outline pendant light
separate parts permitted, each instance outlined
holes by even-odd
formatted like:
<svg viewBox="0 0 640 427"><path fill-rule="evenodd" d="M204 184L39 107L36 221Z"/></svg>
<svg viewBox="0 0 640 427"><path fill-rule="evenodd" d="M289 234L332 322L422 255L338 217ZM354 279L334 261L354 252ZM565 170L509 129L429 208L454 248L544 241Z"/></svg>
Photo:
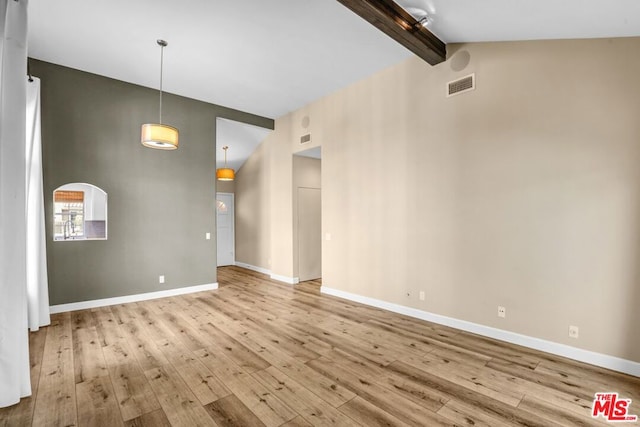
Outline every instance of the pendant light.
<svg viewBox="0 0 640 427"><path fill-rule="evenodd" d="M235 171L231 168L227 168L227 154L228 146L223 146L225 160L224 163L224 168L218 168L216 172L216 176L218 180L223 181L233 181L235 177Z"/></svg>
<svg viewBox="0 0 640 427"><path fill-rule="evenodd" d="M161 47L160 80L159 109L159 124L152 123L148 124L143 124L141 130L141 144L150 148L165 150L174 150L178 148L179 142L179 136L178 129L168 125L162 124L162 110L163 66L163 52L168 43L159 39L156 43Z"/></svg>

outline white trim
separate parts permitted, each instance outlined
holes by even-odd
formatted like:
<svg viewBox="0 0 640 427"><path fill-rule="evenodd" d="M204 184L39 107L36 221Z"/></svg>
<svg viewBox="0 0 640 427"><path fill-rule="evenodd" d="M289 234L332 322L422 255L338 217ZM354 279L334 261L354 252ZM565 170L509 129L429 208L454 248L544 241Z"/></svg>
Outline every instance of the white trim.
<svg viewBox="0 0 640 427"><path fill-rule="evenodd" d="M372 298L359 295L328 287L322 285L321 293L330 295L412 317L447 326L488 337L553 354L635 376L640 378L640 363L633 361L570 346L520 334L432 313Z"/></svg>
<svg viewBox="0 0 640 427"><path fill-rule="evenodd" d="M299 283L299 278L295 277L291 277L274 274L271 274L270 277L271 279L275 280L289 284L293 284L294 285Z"/></svg>
<svg viewBox="0 0 640 427"><path fill-rule="evenodd" d="M254 271L264 274L269 275L271 275L271 270L260 267L255 266L248 264L236 261L235 264L236 266L240 267Z"/></svg>
<svg viewBox="0 0 640 427"><path fill-rule="evenodd" d="M236 266L244 268L264 274L269 275L271 279L275 280L289 284L299 284L299 278L295 277L291 277L274 274L272 274L271 270L267 269L236 261L235 264Z"/></svg>
<svg viewBox="0 0 640 427"><path fill-rule="evenodd" d="M139 294L116 297L72 303L62 304L50 306L50 314L88 309L113 305L161 298L186 294L219 289L217 281L216 283L206 284L172 289L160 291Z"/></svg>

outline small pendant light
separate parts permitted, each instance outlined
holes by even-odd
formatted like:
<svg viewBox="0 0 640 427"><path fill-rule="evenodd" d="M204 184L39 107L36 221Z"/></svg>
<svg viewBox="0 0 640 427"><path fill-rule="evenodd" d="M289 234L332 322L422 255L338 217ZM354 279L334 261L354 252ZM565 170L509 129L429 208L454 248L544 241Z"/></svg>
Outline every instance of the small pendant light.
<svg viewBox="0 0 640 427"><path fill-rule="evenodd" d="M218 168L216 172L216 176L218 180L223 181L233 181L235 177L235 171L231 168L227 168L227 154L228 146L223 146L225 160L224 163L224 168Z"/></svg>
<svg viewBox="0 0 640 427"><path fill-rule="evenodd" d="M157 40L157 44L161 47L160 86L159 109L159 124L143 124L141 130L141 143L145 146L151 148L165 150L174 150L178 148L179 142L179 136L178 129L168 125L162 124L162 99L163 77L163 52L168 43L163 40Z"/></svg>

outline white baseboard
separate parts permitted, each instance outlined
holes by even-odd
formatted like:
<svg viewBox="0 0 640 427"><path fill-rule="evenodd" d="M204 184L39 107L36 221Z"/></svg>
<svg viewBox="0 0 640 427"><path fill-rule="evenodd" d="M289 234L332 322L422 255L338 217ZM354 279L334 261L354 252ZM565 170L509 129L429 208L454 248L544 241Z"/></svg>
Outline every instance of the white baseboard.
<svg viewBox="0 0 640 427"><path fill-rule="evenodd" d="M322 285L321 292L330 295L382 309L454 328L484 336L553 354L635 376L640 378L640 363L608 355L577 348L562 344L474 323L440 315L404 306L327 287Z"/></svg>
<svg viewBox="0 0 640 427"><path fill-rule="evenodd" d="M116 297L72 303L62 304L50 306L50 314L88 309L120 304L161 298L199 292L218 289L218 283L217 283L206 284L180 288L159 291L139 294Z"/></svg>
<svg viewBox="0 0 640 427"><path fill-rule="evenodd" d="M264 274L269 275L271 275L271 270L266 269L261 267L259 267L244 263L235 261L235 265L239 267L240 267L254 271Z"/></svg>
<svg viewBox="0 0 640 427"><path fill-rule="evenodd" d="M275 280L289 284L299 284L299 278L295 277L291 277L274 274L272 274L271 270L236 261L235 264L236 266L244 268L261 273L269 275L271 279Z"/></svg>
<svg viewBox="0 0 640 427"><path fill-rule="evenodd" d="M294 285L299 283L299 278L295 277L291 277L274 274L271 274L270 277L271 279L275 280L289 284L293 284Z"/></svg>

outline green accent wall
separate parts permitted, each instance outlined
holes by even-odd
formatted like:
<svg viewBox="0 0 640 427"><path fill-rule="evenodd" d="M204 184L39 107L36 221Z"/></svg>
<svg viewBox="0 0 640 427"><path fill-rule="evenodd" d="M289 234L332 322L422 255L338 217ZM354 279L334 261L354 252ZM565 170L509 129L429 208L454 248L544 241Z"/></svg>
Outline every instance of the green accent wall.
<svg viewBox="0 0 640 427"><path fill-rule="evenodd" d="M174 152L145 148L140 143L140 125L158 120L158 91L53 64L31 59L32 74L41 79L42 138L50 301L52 305L152 292L216 282L215 197L216 187L215 174L216 116L273 129L273 120L239 111L166 93L163 100L163 120L180 130L180 148ZM70 182L86 182L102 188L108 195L108 240L94 241L53 242L52 194L57 187ZM165 275L165 283L159 284L158 275ZM205 240L206 231L212 234L212 240Z"/></svg>

